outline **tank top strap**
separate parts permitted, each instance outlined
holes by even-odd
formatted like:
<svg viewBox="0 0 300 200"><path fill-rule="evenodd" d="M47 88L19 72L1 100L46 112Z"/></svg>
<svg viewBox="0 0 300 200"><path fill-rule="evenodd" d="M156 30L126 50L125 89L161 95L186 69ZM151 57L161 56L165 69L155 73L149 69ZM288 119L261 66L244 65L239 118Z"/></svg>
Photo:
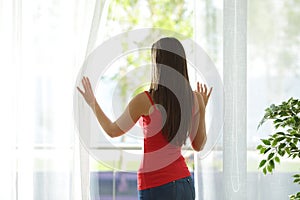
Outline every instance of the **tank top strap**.
<svg viewBox="0 0 300 200"><path fill-rule="evenodd" d="M145 91L145 92L149 99L152 105L154 105L154 103L151 96L150 95L148 91Z"/></svg>

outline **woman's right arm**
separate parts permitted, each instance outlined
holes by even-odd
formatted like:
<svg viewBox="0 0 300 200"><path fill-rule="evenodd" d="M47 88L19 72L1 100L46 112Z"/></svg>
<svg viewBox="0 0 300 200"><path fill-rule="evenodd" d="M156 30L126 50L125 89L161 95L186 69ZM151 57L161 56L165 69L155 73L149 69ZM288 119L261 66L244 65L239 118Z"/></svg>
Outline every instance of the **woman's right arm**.
<svg viewBox="0 0 300 200"><path fill-rule="evenodd" d="M108 117L103 111L99 104L97 102L95 97L88 77L82 77L82 84L85 90L81 90L78 86L77 88L93 111L99 123L105 132L111 137L117 137L122 135L132 128L140 117L143 115L149 114L147 108L145 105L145 99L148 100L148 98L144 92L137 95L130 101L125 110L115 122L111 121Z"/></svg>
<svg viewBox="0 0 300 200"><path fill-rule="evenodd" d="M192 127L190 137L193 149L196 151L200 151L204 148L207 138L206 134L205 117L205 109L208 102L208 100L212 91L212 87L208 92L206 85L199 84L199 81L197 84L197 91L195 91L195 94L197 102L195 102L195 113L193 116L192 123Z"/></svg>

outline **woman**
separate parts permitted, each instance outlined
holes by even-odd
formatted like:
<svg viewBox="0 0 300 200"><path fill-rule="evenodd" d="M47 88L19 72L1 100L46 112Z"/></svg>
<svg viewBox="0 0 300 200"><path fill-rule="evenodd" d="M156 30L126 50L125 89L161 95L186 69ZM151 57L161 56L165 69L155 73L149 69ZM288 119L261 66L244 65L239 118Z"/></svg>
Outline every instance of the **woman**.
<svg viewBox="0 0 300 200"><path fill-rule="evenodd" d="M176 38L163 38L153 44L151 52L152 60L152 77L150 89L137 95L130 101L123 114L114 122L107 117L97 102L92 90L88 77L83 77L82 82L84 91L77 87L79 91L92 109L104 131L111 137L117 137L122 135L135 125L139 119L142 125L144 134L144 152L140 167L138 171L138 187L140 200L190 200L195 198L195 190L191 176L181 152L182 145L186 143L187 138L191 140L192 148L196 151L200 151L204 147L206 140L205 117L205 108L208 102L212 89L208 90L205 84L200 84L197 81L197 90L193 92L190 85L188 75L186 58L183 46Z"/></svg>

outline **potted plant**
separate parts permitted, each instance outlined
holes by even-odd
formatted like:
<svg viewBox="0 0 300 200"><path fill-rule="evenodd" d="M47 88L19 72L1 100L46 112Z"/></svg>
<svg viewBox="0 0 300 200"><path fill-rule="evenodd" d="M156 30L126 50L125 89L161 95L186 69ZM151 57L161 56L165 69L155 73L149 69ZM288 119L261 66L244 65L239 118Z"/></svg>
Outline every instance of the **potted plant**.
<svg viewBox="0 0 300 200"><path fill-rule="evenodd" d="M267 121L272 121L275 131L265 139L261 139L261 144L257 145L257 150L259 150L259 153L264 155L264 159L260 160L259 167L263 172L264 174L271 173L275 168L275 164L280 162L280 158L283 158L285 156L294 159L300 159L300 100L292 98L290 98L287 102L283 102L279 105L272 105L265 109L265 113L263 117L258 126L258 128ZM300 192L290 195L290 200L300 200ZM295 184L300 184L300 174L296 174L292 176Z"/></svg>

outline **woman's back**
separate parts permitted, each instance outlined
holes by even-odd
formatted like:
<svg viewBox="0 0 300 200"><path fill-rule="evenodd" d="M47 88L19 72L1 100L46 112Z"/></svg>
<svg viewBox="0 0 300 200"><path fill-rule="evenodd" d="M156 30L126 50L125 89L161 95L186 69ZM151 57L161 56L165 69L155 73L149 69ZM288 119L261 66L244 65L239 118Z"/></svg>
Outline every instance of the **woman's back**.
<svg viewBox="0 0 300 200"><path fill-rule="evenodd" d="M151 113L148 115L143 115L140 119L140 123L143 128L144 138L144 152L140 167L138 173L138 189L142 190L162 185L171 181L180 179L191 175L187 167L184 159L181 153L181 146L175 145L171 143L166 139L162 133L163 119L161 111L155 106L151 96L146 90L145 93L151 103L149 109Z"/></svg>

